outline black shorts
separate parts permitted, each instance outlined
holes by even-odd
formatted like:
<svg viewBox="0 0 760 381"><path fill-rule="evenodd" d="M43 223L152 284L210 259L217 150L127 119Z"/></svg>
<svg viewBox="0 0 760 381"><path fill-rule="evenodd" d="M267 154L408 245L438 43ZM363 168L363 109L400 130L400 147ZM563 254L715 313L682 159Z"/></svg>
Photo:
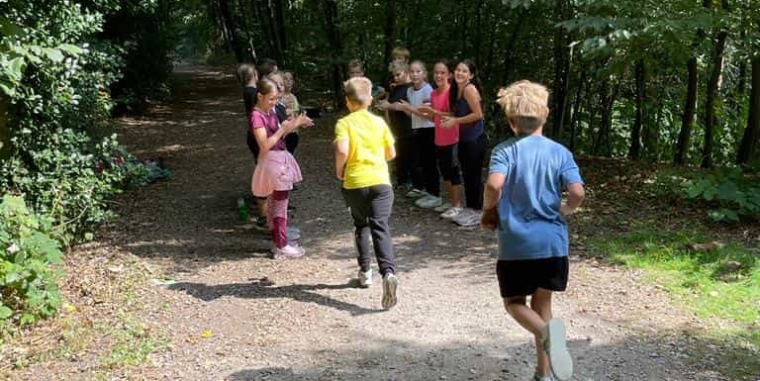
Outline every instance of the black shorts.
<svg viewBox="0 0 760 381"><path fill-rule="evenodd" d="M457 156L457 144L454 144L446 146L436 146L437 165L444 181L449 181L453 185L462 185L462 179Z"/></svg>
<svg viewBox="0 0 760 381"><path fill-rule="evenodd" d="M498 279L501 297L503 298L532 295L539 288L554 291L564 291L567 285L569 268L568 256L529 260L499 260L496 264L496 271Z"/></svg>

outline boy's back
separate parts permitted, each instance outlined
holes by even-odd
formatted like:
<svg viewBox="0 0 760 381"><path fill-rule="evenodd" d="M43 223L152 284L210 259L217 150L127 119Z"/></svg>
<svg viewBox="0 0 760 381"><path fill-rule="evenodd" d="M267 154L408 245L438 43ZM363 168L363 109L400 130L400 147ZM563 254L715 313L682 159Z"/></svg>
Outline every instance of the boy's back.
<svg viewBox="0 0 760 381"><path fill-rule="evenodd" d="M562 188L568 184L582 182L578 167L573 158L572 153L563 146L543 136L529 136L510 139L494 147L491 164L491 172L503 173L506 177L498 209L500 222L499 235L500 259L508 260L525 259L534 259L566 256L569 251L566 223L560 212Z"/></svg>
<svg viewBox="0 0 760 381"><path fill-rule="evenodd" d="M382 184L390 184L389 172L385 155L386 148L394 143L393 137L387 125L383 119L364 109L352 113L340 119L336 125L336 140L349 139L349 150L345 173L344 188L349 189L359 188Z"/></svg>

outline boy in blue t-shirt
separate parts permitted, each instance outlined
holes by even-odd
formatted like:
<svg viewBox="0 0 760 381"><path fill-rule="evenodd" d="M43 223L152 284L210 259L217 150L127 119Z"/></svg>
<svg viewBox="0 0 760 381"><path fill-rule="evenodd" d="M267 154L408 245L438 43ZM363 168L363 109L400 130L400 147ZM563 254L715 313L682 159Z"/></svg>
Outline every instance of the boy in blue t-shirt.
<svg viewBox="0 0 760 381"><path fill-rule="evenodd" d="M516 136L500 144L493 149L485 192L481 226L485 229L498 231L499 255L496 268L500 291L506 311L524 328L534 335L537 349L537 363L534 381L569 380L573 371L572 360L565 344L565 328L562 321L552 317L551 300L552 292L566 290L569 268L568 259L569 247L566 217L577 209L585 195L582 179L571 152L561 145L543 136L542 128L549 114L548 92L544 86L526 81L519 81L500 91L498 102L504 110L510 125ZM568 190L568 201L562 204L562 187ZM530 295L530 307L526 304Z"/></svg>

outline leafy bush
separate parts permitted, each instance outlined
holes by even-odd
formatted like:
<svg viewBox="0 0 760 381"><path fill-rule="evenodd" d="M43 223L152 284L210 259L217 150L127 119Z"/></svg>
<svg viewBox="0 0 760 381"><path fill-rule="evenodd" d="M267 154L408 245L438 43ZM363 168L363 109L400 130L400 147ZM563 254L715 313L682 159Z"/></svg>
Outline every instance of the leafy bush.
<svg viewBox="0 0 760 381"><path fill-rule="evenodd" d="M7 328L9 323L16 325L28 324L53 314L60 304L60 295L56 281L60 274L54 265L61 263L62 254L58 241L51 236L51 221L34 215L26 206L22 198L17 196L5 195L0 204L0 332Z"/></svg>
<svg viewBox="0 0 760 381"><path fill-rule="evenodd" d="M659 174L655 186L660 193L666 193L680 198L704 202L709 208L708 215L712 220L720 222L736 222L743 218L754 219L760 218L760 179L757 174L744 172L739 168L727 168L712 172L664 171Z"/></svg>

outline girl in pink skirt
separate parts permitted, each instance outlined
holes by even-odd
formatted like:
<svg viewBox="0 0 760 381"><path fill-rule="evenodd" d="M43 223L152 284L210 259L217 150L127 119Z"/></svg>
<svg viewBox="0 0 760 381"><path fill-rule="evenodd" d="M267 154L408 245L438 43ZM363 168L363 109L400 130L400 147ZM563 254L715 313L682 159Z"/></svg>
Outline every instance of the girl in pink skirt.
<svg viewBox="0 0 760 381"><path fill-rule="evenodd" d="M288 258L297 258L305 254L304 248L294 245L289 245L287 237L287 209L289 195L294 183L302 181L300 169L294 157L286 150L285 137L303 126L312 126L312 120L302 113L279 124L274 108L279 96L277 86L270 80L264 79L257 82L257 102L251 115L250 127L260 149L256 167L252 179L252 193L258 197L268 197L267 206L267 220L273 239L272 257L281 256Z"/></svg>

